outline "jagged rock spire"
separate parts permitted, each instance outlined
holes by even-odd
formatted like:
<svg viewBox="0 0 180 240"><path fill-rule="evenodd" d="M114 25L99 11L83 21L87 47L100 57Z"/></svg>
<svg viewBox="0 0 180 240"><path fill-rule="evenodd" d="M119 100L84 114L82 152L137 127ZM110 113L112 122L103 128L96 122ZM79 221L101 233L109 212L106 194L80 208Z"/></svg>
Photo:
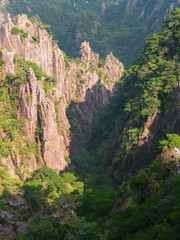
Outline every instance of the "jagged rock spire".
<svg viewBox="0 0 180 240"><path fill-rule="evenodd" d="M81 45L80 48L79 54L81 57L82 61L87 62L91 59L91 60L96 61L100 60L99 59L99 54L94 54L96 53L92 52L89 42L84 41Z"/></svg>

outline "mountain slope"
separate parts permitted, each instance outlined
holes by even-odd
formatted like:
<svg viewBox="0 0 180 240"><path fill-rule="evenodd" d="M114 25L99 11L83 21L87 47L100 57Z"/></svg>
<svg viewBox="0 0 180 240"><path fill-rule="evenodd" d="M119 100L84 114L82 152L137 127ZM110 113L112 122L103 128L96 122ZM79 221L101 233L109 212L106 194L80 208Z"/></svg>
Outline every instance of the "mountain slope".
<svg viewBox="0 0 180 240"><path fill-rule="evenodd" d="M9 239L38 240L44 239L115 240L178 240L180 235L180 174L180 130L179 126L180 112L179 102L180 60L180 8L170 14L163 31L153 36L146 45L143 57L134 65L123 73L123 78L119 81L122 74L123 66L112 54L108 55L105 62L92 52L88 43L84 42L80 49L81 58L68 59L52 41L41 23L34 19L29 20L25 15L18 16L16 27L8 16L8 22L3 27L1 44L10 50L1 49L0 68L0 103L1 107L0 128L1 133L0 146L1 161L0 172L0 237ZM75 170L85 182L85 186L72 173L64 171L57 175L57 165L62 166L59 161L66 164L71 159L62 155L59 160L60 137L67 140L66 144L72 146L72 152L75 156L84 142L84 148L79 153L76 164L72 166L71 171ZM30 57L45 69L46 73L42 73L37 65L22 58L23 55L26 59ZM27 175L28 163L36 170L31 175ZM16 178L11 178L6 169L13 175L13 164L15 168ZM51 167L52 162L56 171L42 166L47 165ZM112 101L113 90L118 90ZM42 54L40 59L35 53ZM47 76L48 71L53 76ZM64 117L61 123L59 117ZM91 138L87 140L91 133Z"/></svg>
<svg viewBox="0 0 180 240"><path fill-rule="evenodd" d="M80 50L81 58L69 59L61 51L45 29L47 27L35 19L29 20L26 15L18 15L16 21L16 26L12 22L10 16L8 16L8 22L2 26L1 48L1 100L2 104L1 109L2 114L1 131L1 154L3 165L7 165L13 174L17 169L25 176L27 173L45 165L58 171L66 169L69 154L73 156L85 137L91 132L92 120L93 116L98 114L110 101L111 96L117 91L116 85L122 75L123 69L123 65L111 53L107 56L106 61L99 60L99 55L92 52L88 42L83 43ZM71 124L71 133L68 117L74 122L74 128ZM71 150L69 145L72 139L76 139L75 144L71 144ZM67 108L71 106L71 110L66 113ZM3 153L5 147L9 150ZM10 130L14 124L13 132ZM82 105L77 108L77 103Z"/></svg>
<svg viewBox="0 0 180 240"><path fill-rule="evenodd" d="M123 62L126 67L131 65L140 54L145 42L152 33L159 31L166 16L166 15L176 7L180 6L179 0L153 0L149 1L143 0L120 0L122 1L108 0L101 1L93 0L89 1L71 0L53 0L38 1L30 0L26 1L16 0L10 0L7 9L14 15L25 13L30 17L38 17L44 24L51 24L54 37L59 43L60 48L66 52L69 55L74 57L78 55L79 47L84 40L89 41L94 51L100 53L101 57L105 57L110 51Z"/></svg>
<svg viewBox="0 0 180 240"><path fill-rule="evenodd" d="M179 50L180 45L179 38L179 9L170 15L170 20L166 21L165 30L153 36L146 45L142 59L137 64L132 66L131 68L124 72L124 76L121 80L119 92L115 97L111 105L102 113L101 117L94 122L93 130L91 139L87 145L91 152L96 165L103 166L105 172L114 177L120 182L123 175L135 173L137 169L147 165L153 154L152 147L158 152L158 139L165 138L165 133L175 133L179 134L179 126L178 128L180 114L179 109L179 71L180 67L179 58L180 54ZM105 164L100 163L100 158Z"/></svg>
<svg viewBox="0 0 180 240"><path fill-rule="evenodd" d="M95 119L91 138L79 155L80 164L77 167L77 172L81 174L94 191L88 191L84 194L83 203L78 210L80 216L85 215L87 220L91 221L96 220L97 222L96 233L97 239L120 240L142 240L179 239L180 235L179 197L180 161L179 149L180 145L180 130L179 125L180 113L179 109L180 51L180 43L179 39L180 29L180 9L177 9L169 15L169 19L165 24L164 30L158 34L154 34L152 38L146 44L143 57L131 68L124 72L119 93L114 99L113 103L106 108L99 119ZM107 179L102 177L108 175L116 181L116 192L111 193L111 184L107 189ZM112 209L111 200L116 198L116 201ZM96 177L99 173L100 178Z"/></svg>

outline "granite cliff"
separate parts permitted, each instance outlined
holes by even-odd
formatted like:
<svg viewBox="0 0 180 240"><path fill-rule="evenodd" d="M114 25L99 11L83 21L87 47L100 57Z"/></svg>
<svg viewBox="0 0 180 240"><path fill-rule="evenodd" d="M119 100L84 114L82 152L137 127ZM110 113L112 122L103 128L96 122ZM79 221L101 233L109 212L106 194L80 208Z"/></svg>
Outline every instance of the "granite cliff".
<svg viewBox="0 0 180 240"><path fill-rule="evenodd" d="M88 42L83 42L79 53L81 58L69 59L62 52L52 38L47 32L44 26L36 19L28 19L26 15L18 15L13 22L9 14L7 21L2 27L1 45L2 49L2 64L1 79L11 76L17 76L17 65L19 66L19 71L24 71L26 67L22 64L18 65L21 62L33 62L39 66L42 73L40 77L37 75L36 70L30 67L27 73L26 81L20 84L18 83L17 109L16 118L22 121L22 137L25 138L23 144L30 146L35 143L36 146L25 164L23 164L24 158L20 151L16 153L16 147L13 146L9 155L1 158L2 164L8 168L12 175L17 173L16 169L20 169L21 174L25 176L36 169L45 165L57 171L63 171L68 165L69 154L74 161L77 150L81 145L83 141L83 137L87 136L91 131L93 116L98 115L110 101L111 97L117 89L117 84L123 72L123 65L110 53L105 60L99 60L99 55L92 52ZM12 80L7 93L12 96L13 86L17 84ZM6 136L5 129L1 128L1 134L2 138Z"/></svg>
<svg viewBox="0 0 180 240"><path fill-rule="evenodd" d="M58 49L56 44L47 33L43 24L36 19L28 20L25 15L19 16L12 21L8 15L8 22L3 27L3 34L0 52L0 207L0 238L32 240L73 239L105 239L140 240L149 239L178 240L180 235L179 219L180 185L180 87L180 9L176 9L168 17L163 30L158 34L154 34L145 47L143 57L134 65L122 74L123 66L112 54L107 55L106 60L99 59L99 55L92 52L88 42L82 43L80 50L80 58L71 59ZM70 161L69 155L75 164L66 170L67 165ZM138 1L134 0L129 2L135 6ZM23 42L27 51L20 47ZM84 182L79 181L76 176L80 177ZM36 56L37 53L44 57Z"/></svg>

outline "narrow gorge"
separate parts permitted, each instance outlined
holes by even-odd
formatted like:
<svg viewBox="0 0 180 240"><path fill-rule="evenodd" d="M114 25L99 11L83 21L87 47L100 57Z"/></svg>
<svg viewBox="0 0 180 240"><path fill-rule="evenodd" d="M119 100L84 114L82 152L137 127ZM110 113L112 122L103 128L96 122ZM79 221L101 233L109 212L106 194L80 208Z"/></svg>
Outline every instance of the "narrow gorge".
<svg viewBox="0 0 180 240"><path fill-rule="evenodd" d="M136 45L140 44L136 37L126 42L128 29L132 29L132 33L145 25L138 25L145 18L148 22L145 27L155 29L159 28L160 18L166 20L161 32L153 34L145 46L141 57L128 70L111 52L103 59L91 49L89 41L82 41L79 51L79 56L71 58L57 46L62 44L54 40L49 26L42 23L38 15L30 19L25 14L14 16L7 13L8 7L17 5L17 10L24 6L33 16L37 5L45 15L47 10L52 13L46 15L49 17L62 7L62 19L73 12L79 16L77 23L83 23L83 12L89 13L99 5L98 1L46 0L37 3L33 0L26 0L22 6L20 0L0 1L3 5L0 11L0 22L4 21L1 12L6 20L2 25L0 44L0 240L158 240L179 240L180 236L180 44L180 9L176 8L165 18L165 14L179 6L179 0L152 0L147 3L143 0L103 0L100 4L100 12L102 20L108 17L112 10L116 13L109 20L114 19L126 9L119 21L123 20L122 25L110 24L112 32L118 33L123 25L122 33L124 44L128 50L124 56L131 59L131 41ZM98 21L92 22L96 27L94 34L100 36ZM120 38L116 38L116 49L121 49ZM104 36L107 42L108 27L104 25ZM143 39L142 31L137 30L137 36ZM109 48L105 44L100 47L105 52ZM56 26L64 24L57 18ZM78 38L83 37L78 26ZM125 19L130 25L123 24ZM77 9L84 10L77 14ZM69 32L77 33L70 28Z"/></svg>
<svg viewBox="0 0 180 240"><path fill-rule="evenodd" d="M8 167L12 175L16 174L15 169L19 168L22 174L26 176L27 172L31 172L40 167L45 166L49 167L57 171L63 171L68 165L67 160L70 156L73 162L78 148L82 145L83 141L91 132L92 121L93 117L98 115L110 101L111 96L117 91L119 79L121 78L123 70L123 65L110 53L105 60L99 60L99 55L93 53L88 42L83 42L79 53L81 58L69 60L61 51L48 33L43 25L36 19L29 20L26 15L18 15L15 19L13 24L9 14L7 23L2 26L2 35L1 40L3 68L1 76L5 77L11 74L16 80L19 71L27 71L27 82L23 84L18 84L18 88L19 94L17 106L17 118L22 124L22 134L25 138L21 146L18 144L19 153L15 153L13 145L10 156L1 158L2 164ZM25 69L25 61L36 63L42 73L38 75L37 70L32 68ZM26 153L21 154L21 147L22 149L26 146L33 146L33 150L28 158ZM10 95L15 83L12 80L12 84L8 89ZM1 132L1 136L6 137L2 127Z"/></svg>

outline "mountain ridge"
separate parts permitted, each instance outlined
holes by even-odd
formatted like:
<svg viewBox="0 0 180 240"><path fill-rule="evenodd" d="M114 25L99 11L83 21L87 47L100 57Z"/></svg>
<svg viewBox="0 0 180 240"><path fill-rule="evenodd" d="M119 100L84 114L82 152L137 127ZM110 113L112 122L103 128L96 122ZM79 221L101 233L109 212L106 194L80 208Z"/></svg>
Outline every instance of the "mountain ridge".
<svg viewBox="0 0 180 240"><path fill-rule="evenodd" d="M63 54L52 40L43 26L40 26L37 19L28 20L27 15L17 15L17 25L13 24L8 14L8 22L2 26L1 48L3 46L2 55L2 68L4 65L4 75L8 78L12 88L15 84L18 84L19 94L17 98L17 118L25 123L22 126L23 130L22 134L25 136L27 145L35 144L34 151L31 157L32 163L27 161L26 165L30 166L29 170L31 171L41 166L46 165L58 171L64 169L67 165L65 160L70 154L68 147L71 140L77 134L81 134L83 139L84 132L91 132L92 119L94 114L98 114L98 111L102 110L106 104L109 104L111 96L115 90L115 85L119 80L122 75L123 69L123 65L111 54L107 56L106 61L103 61L103 66L99 61L99 55L92 52L88 42L83 43L80 51L81 57L76 60L66 60L66 67ZM70 125L66 113L66 109L70 103L72 109L69 114L76 114L78 118L83 120L77 123L77 119L74 120L78 129L74 135L70 136ZM24 174L28 169L22 163L22 158L20 153L14 155L12 148L11 150L14 157L11 167L15 164L17 169L23 169ZM85 102L82 108L78 108L70 102ZM21 75L25 75L22 82ZM3 161L6 166L7 159ZM35 62L39 67L30 62ZM76 149L76 146L71 149Z"/></svg>
<svg viewBox="0 0 180 240"><path fill-rule="evenodd" d="M105 61L92 51L88 42L84 42L81 46L80 51L81 58L71 59L64 53L59 50L51 35L45 30L48 26L41 23L37 18L28 20L26 15L19 15L15 26L8 15L8 21L3 27L2 43L12 52L0 48L0 205L0 239L33 240L51 239L106 240L178 240L180 235L180 186L180 109L179 104L180 90L180 9L176 9L168 15L163 31L154 34L145 46L143 56L131 67L124 72L123 64L110 53ZM48 72L42 73L43 68ZM32 59L37 62L26 61Z"/></svg>
<svg viewBox="0 0 180 240"><path fill-rule="evenodd" d="M167 15L174 9L180 6L179 0L153 0L149 1L141 0L136 1L132 0L114 1L116 0L92 1L76 1L70 0L66 1L62 0L48 2L50 1L37 2L33 0L29 0L25 2L18 0L14 1L10 0L9 4L7 7L8 11L14 16L18 14L26 13L30 17L36 17L46 24L52 24L51 28L56 40L58 40L60 48L72 57L76 57L78 55L79 47L84 40L89 41L93 50L101 54L101 58L106 56L109 52L113 52L114 56L118 57L124 64L125 68L130 67L137 58L141 55L141 51L145 44L145 42L154 32L158 32L162 26L162 22L165 21ZM102 15L102 3L105 7L105 11Z"/></svg>

